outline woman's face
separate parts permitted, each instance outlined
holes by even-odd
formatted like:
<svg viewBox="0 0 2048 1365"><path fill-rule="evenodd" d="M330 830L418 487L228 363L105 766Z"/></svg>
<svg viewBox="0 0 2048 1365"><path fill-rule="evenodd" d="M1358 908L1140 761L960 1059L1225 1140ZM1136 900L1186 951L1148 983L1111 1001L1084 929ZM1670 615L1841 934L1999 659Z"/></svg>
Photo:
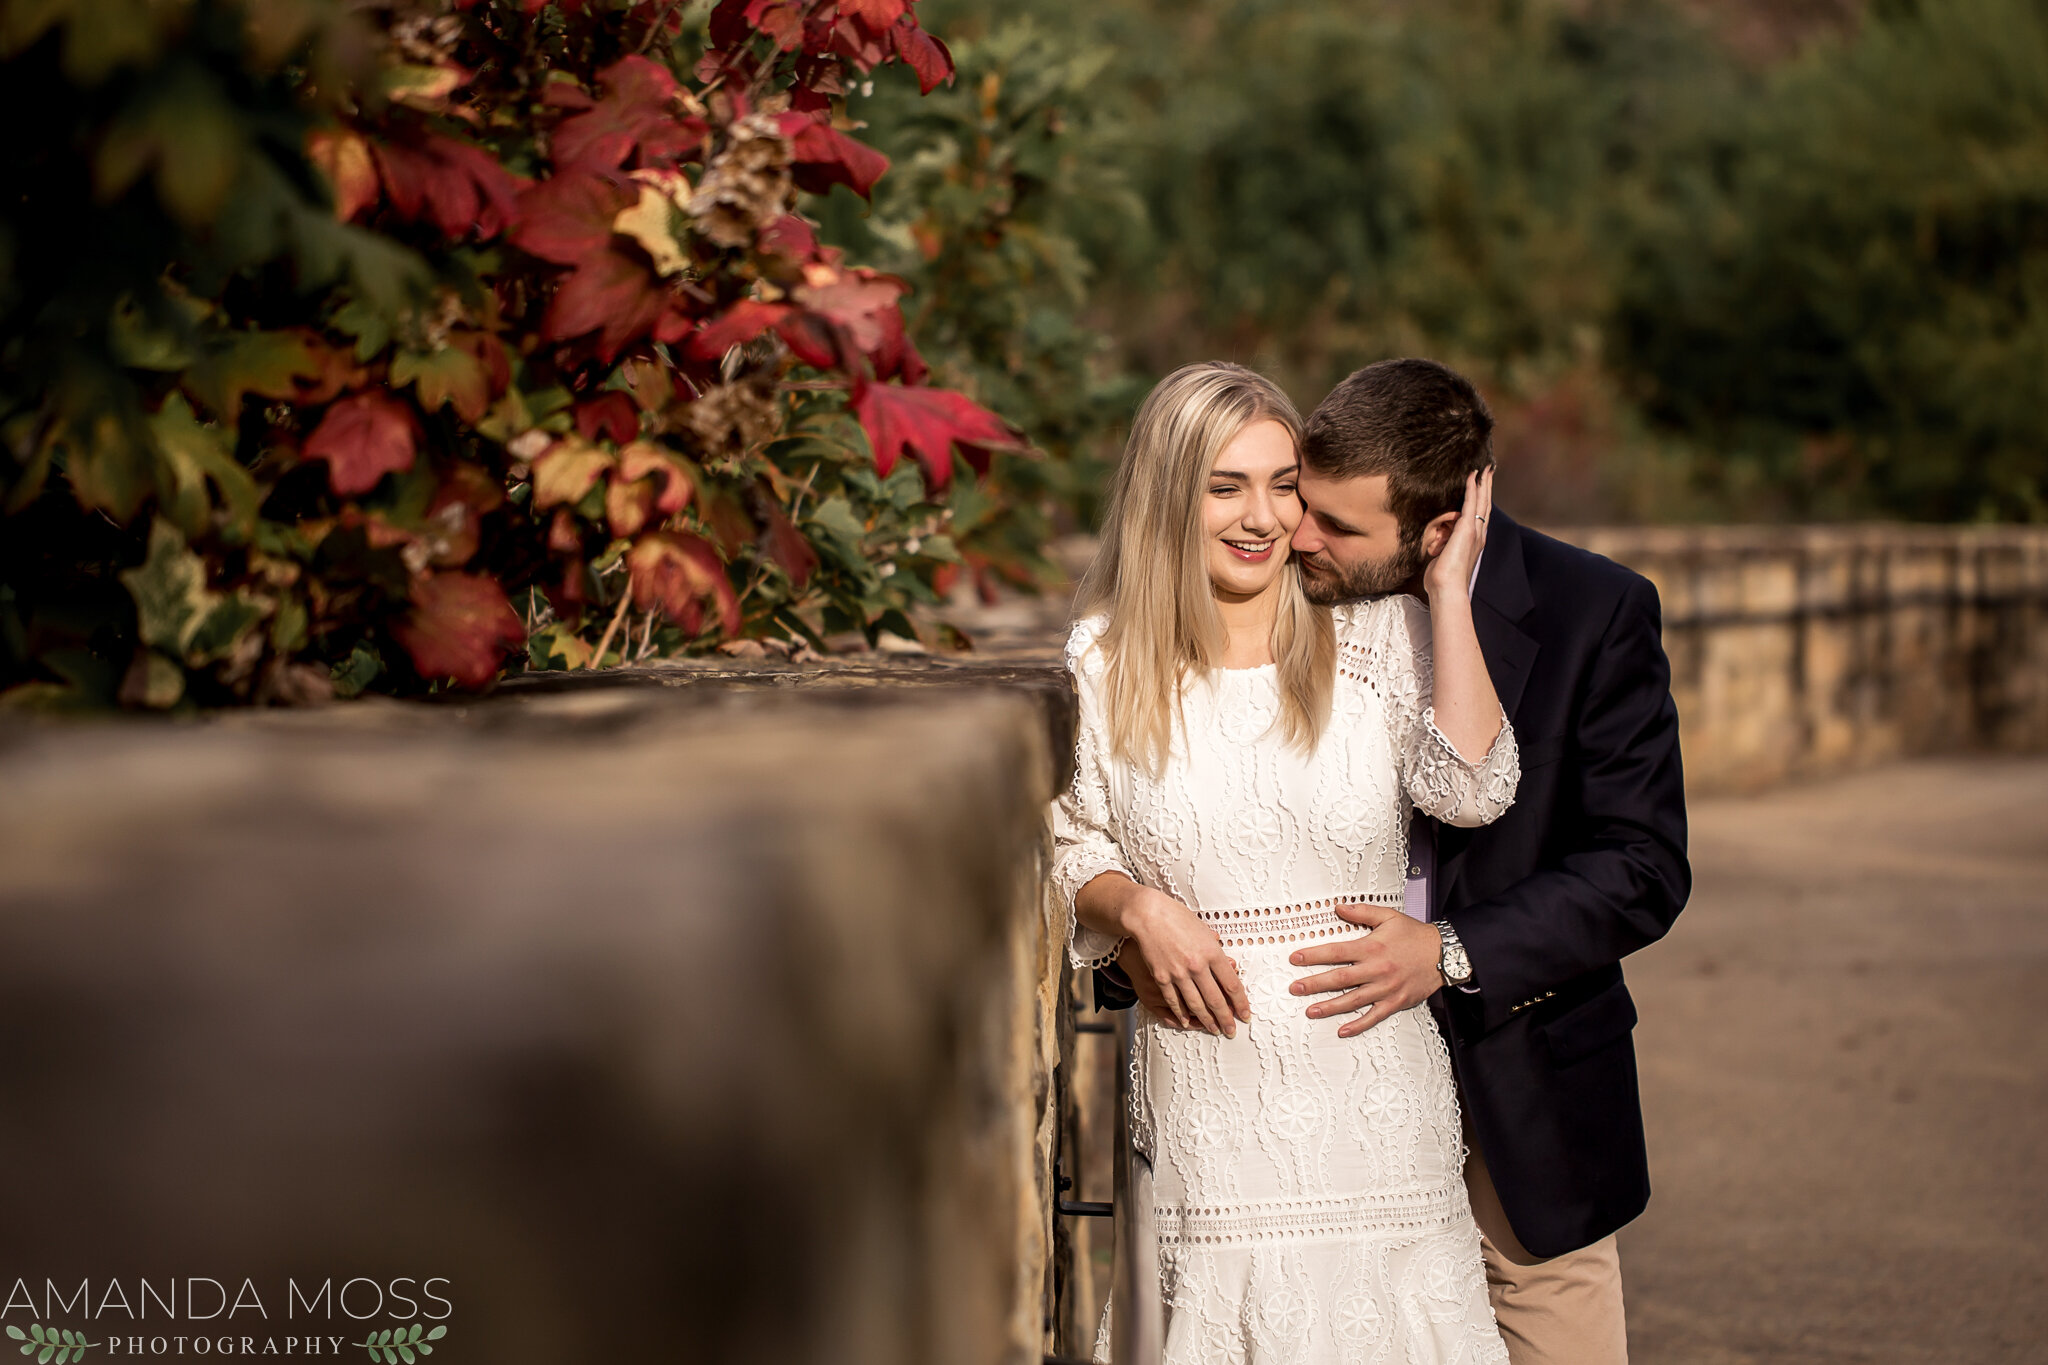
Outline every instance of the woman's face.
<svg viewBox="0 0 2048 1365"><path fill-rule="evenodd" d="M1235 599L1251 598L1269 589L1279 579L1289 552L1289 540L1302 518L1304 510L1297 491L1298 455L1292 434L1280 422L1268 419L1249 424L1223 448L1208 476L1204 505L1207 563L1212 584L1220 598Z"/></svg>

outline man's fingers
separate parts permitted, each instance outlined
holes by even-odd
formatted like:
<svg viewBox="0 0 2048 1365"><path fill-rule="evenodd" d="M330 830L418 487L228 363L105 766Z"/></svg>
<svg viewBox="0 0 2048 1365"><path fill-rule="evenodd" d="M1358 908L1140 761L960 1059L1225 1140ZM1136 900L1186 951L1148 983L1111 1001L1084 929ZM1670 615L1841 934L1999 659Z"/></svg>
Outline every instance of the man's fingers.
<svg viewBox="0 0 2048 1365"><path fill-rule="evenodd" d="M1388 1002L1382 1001L1373 1004L1355 1019L1339 1027L1338 1034L1340 1038L1356 1037L1383 1020L1393 1012L1386 1007Z"/></svg>
<svg viewBox="0 0 2048 1365"><path fill-rule="evenodd" d="M1369 1008L1373 1002L1386 995L1389 989L1386 982L1371 982L1333 998L1319 1001L1308 1007L1306 1013L1313 1018L1325 1018L1352 1013Z"/></svg>
<svg viewBox="0 0 2048 1365"><path fill-rule="evenodd" d="M1343 903L1335 907L1335 913L1346 921L1369 928L1375 928L1403 912L1396 907L1382 906L1366 902Z"/></svg>
<svg viewBox="0 0 2048 1365"><path fill-rule="evenodd" d="M1290 963L1299 966L1329 965L1359 961L1365 945L1365 939L1361 938L1337 942L1299 950L1290 955Z"/></svg>
<svg viewBox="0 0 2048 1365"><path fill-rule="evenodd" d="M1291 986L1291 993L1299 995L1319 995L1364 986L1380 973L1361 964L1353 964L1298 980Z"/></svg>

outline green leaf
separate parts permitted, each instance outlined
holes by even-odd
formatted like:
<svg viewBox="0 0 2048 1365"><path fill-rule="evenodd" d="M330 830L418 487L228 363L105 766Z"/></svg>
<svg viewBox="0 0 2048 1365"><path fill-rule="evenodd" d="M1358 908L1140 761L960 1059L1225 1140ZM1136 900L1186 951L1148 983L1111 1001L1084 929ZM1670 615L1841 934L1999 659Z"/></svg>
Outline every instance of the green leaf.
<svg viewBox="0 0 2048 1365"><path fill-rule="evenodd" d="M272 621L270 636L271 647L276 654L287 656L296 653L307 642L309 614L305 604L297 598L287 596L279 605Z"/></svg>
<svg viewBox="0 0 2048 1365"><path fill-rule="evenodd" d="M446 1335L448 1331L448 1327L444 1324L435 1327L427 1333L426 1339L430 1341L439 1339Z"/></svg>
<svg viewBox="0 0 2048 1365"><path fill-rule="evenodd" d="M190 537L200 536L210 524L211 505L206 492L209 480L217 491L237 541L246 539L255 522L261 497L254 479L232 456L228 434L219 428L199 423L183 395L175 392L166 399L161 410L147 421L167 478L159 481L161 509Z"/></svg>
<svg viewBox="0 0 2048 1365"><path fill-rule="evenodd" d="M43 1345L41 1350L37 1356L37 1365L48 1365L56 1350L54 1343Z"/></svg>
<svg viewBox="0 0 2048 1365"><path fill-rule="evenodd" d="M451 403L466 422L480 421L489 408L489 378L482 363L475 354L450 346L428 354L403 350L394 358L391 368L391 386L398 389L413 383L422 409L430 414Z"/></svg>
<svg viewBox="0 0 2048 1365"><path fill-rule="evenodd" d="M139 633L145 643L181 658L198 628L219 603L219 598L205 588L205 566L168 522L158 518L152 525L147 558L142 565L118 575L137 605Z"/></svg>
<svg viewBox="0 0 2048 1365"><path fill-rule="evenodd" d="M9 1325L4 1329L7 1335L17 1340L25 1340L27 1335L18 1327L13 1325Z"/></svg>
<svg viewBox="0 0 2048 1365"><path fill-rule="evenodd" d="M295 396L301 384L316 384L325 372L324 362L307 335L296 332L242 331L209 338L204 356L183 376L183 385L210 410L231 424L239 418L244 397L251 392L279 400Z"/></svg>
<svg viewBox="0 0 2048 1365"><path fill-rule="evenodd" d="M432 1355L433 1347L422 1340L415 1348L421 1355Z"/></svg>
<svg viewBox="0 0 2048 1365"><path fill-rule="evenodd" d="M410 1345L402 1344L397 1347L400 1356L405 1365L416 1365L416 1356Z"/></svg>
<svg viewBox="0 0 2048 1365"><path fill-rule="evenodd" d="M381 1331L371 1338L372 1343L380 1346L388 1343L391 1339L393 1334L391 1329L388 1328Z"/></svg>
<svg viewBox="0 0 2048 1365"><path fill-rule="evenodd" d="M392 319L359 299L351 299L335 312L331 323L336 329L356 338L354 353L357 361L366 362L384 350L392 337Z"/></svg>
<svg viewBox="0 0 2048 1365"><path fill-rule="evenodd" d="M58 427L54 439L76 497L86 506L104 510L121 524L133 517L152 486L153 452L137 438L142 434L132 421L125 421L116 412L103 410L94 415L82 415Z"/></svg>
<svg viewBox="0 0 2048 1365"><path fill-rule="evenodd" d="M337 697L351 698L360 694L381 672L383 667L379 656L364 644L358 643L354 647L348 660L331 668L331 676Z"/></svg>
<svg viewBox="0 0 2048 1365"><path fill-rule="evenodd" d="M230 655L249 632L266 618L266 606L239 590L223 599L202 618L189 641L186 656L189 662L199 664L212 662Z"/></svg>
<svg viewBox="0 0 2048 1365"><path fill-rule="evenodd" d="M42 1343L45 1339L44 1329L38 1324L32 1324L30 1330L35 1342Z"/></svg>
<svg viewBox="0 0 2048 1365"><path fill-rule="evenodd" d="M241 126L215 78L196 61L174 65L165 79L143 85L142 92L117 115L101 139L93 164L96 191L104 201L117 200L144 171L154 168L157 196L167 211L188 228L203 229L212 223L241 169L247 145Z"/></svg>
<svg viewBox="0 0 2048 1365"><path fill-rule="evenodd" d="M110 317L109 338L110 348L118 362L129 367L165 372L183 370L196 359L185 334L171 320L161 315L172 310L160 303L159 316L154 317L130 295L124 295L116 304Z"/></svg>
<svg viewBox="0 0 2048 1365"><path fill-rule="evenodd" d="M408 1335L406 1339L411 1342L415 1342L419 1341L424 1331L423 1324L415 1323L411 1327Z"/></svg>

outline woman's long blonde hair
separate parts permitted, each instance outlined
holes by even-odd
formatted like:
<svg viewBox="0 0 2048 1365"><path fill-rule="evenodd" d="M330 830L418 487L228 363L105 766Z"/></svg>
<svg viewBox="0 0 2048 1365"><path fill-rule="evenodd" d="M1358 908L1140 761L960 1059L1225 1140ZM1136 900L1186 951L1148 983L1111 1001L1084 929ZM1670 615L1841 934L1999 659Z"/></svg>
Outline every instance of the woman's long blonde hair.
<svg viewBox="0 0 2048 1365"><path fill-rule="evenodd" d="M1082 616L1106 612L1107 621L1098 641L1106 666L1101 694L1111 751L1118 758L1157 774L1167 758L1185 684L1217 667L1226 640L1205 560L1203 509L1209 475L1221 451L1245 428L1261 420L1279 421L1299 445L1303 421L1284 392L1257 372L1225 361L1186 365L1158 383L1140 406L1116 474L1098 551L1078 588L1077 605ZM1335 641L1329 611L1311 604L1302 592L1297 565L1290 556L1285 565L1272 643L1282 701L1283 734L1299 747L1313 748L1328 717L1334 685Z"/></svg>

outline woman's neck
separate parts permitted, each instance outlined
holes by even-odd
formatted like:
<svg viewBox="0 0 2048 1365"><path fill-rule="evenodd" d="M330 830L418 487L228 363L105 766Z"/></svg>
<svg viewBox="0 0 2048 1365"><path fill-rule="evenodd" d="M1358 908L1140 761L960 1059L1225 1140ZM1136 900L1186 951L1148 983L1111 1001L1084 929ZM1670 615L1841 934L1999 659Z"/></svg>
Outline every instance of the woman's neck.
<svg viewBox="0 0 2048 1365"><path fill-rule="evenodd" d="M1259 667L1274 662L1272 643L1281 585L1277 579L1272 585L1255 595L1243 596L1218 592L1213 598L1224 628L1225 638L1222 667L1235 669Z"/></svg>

